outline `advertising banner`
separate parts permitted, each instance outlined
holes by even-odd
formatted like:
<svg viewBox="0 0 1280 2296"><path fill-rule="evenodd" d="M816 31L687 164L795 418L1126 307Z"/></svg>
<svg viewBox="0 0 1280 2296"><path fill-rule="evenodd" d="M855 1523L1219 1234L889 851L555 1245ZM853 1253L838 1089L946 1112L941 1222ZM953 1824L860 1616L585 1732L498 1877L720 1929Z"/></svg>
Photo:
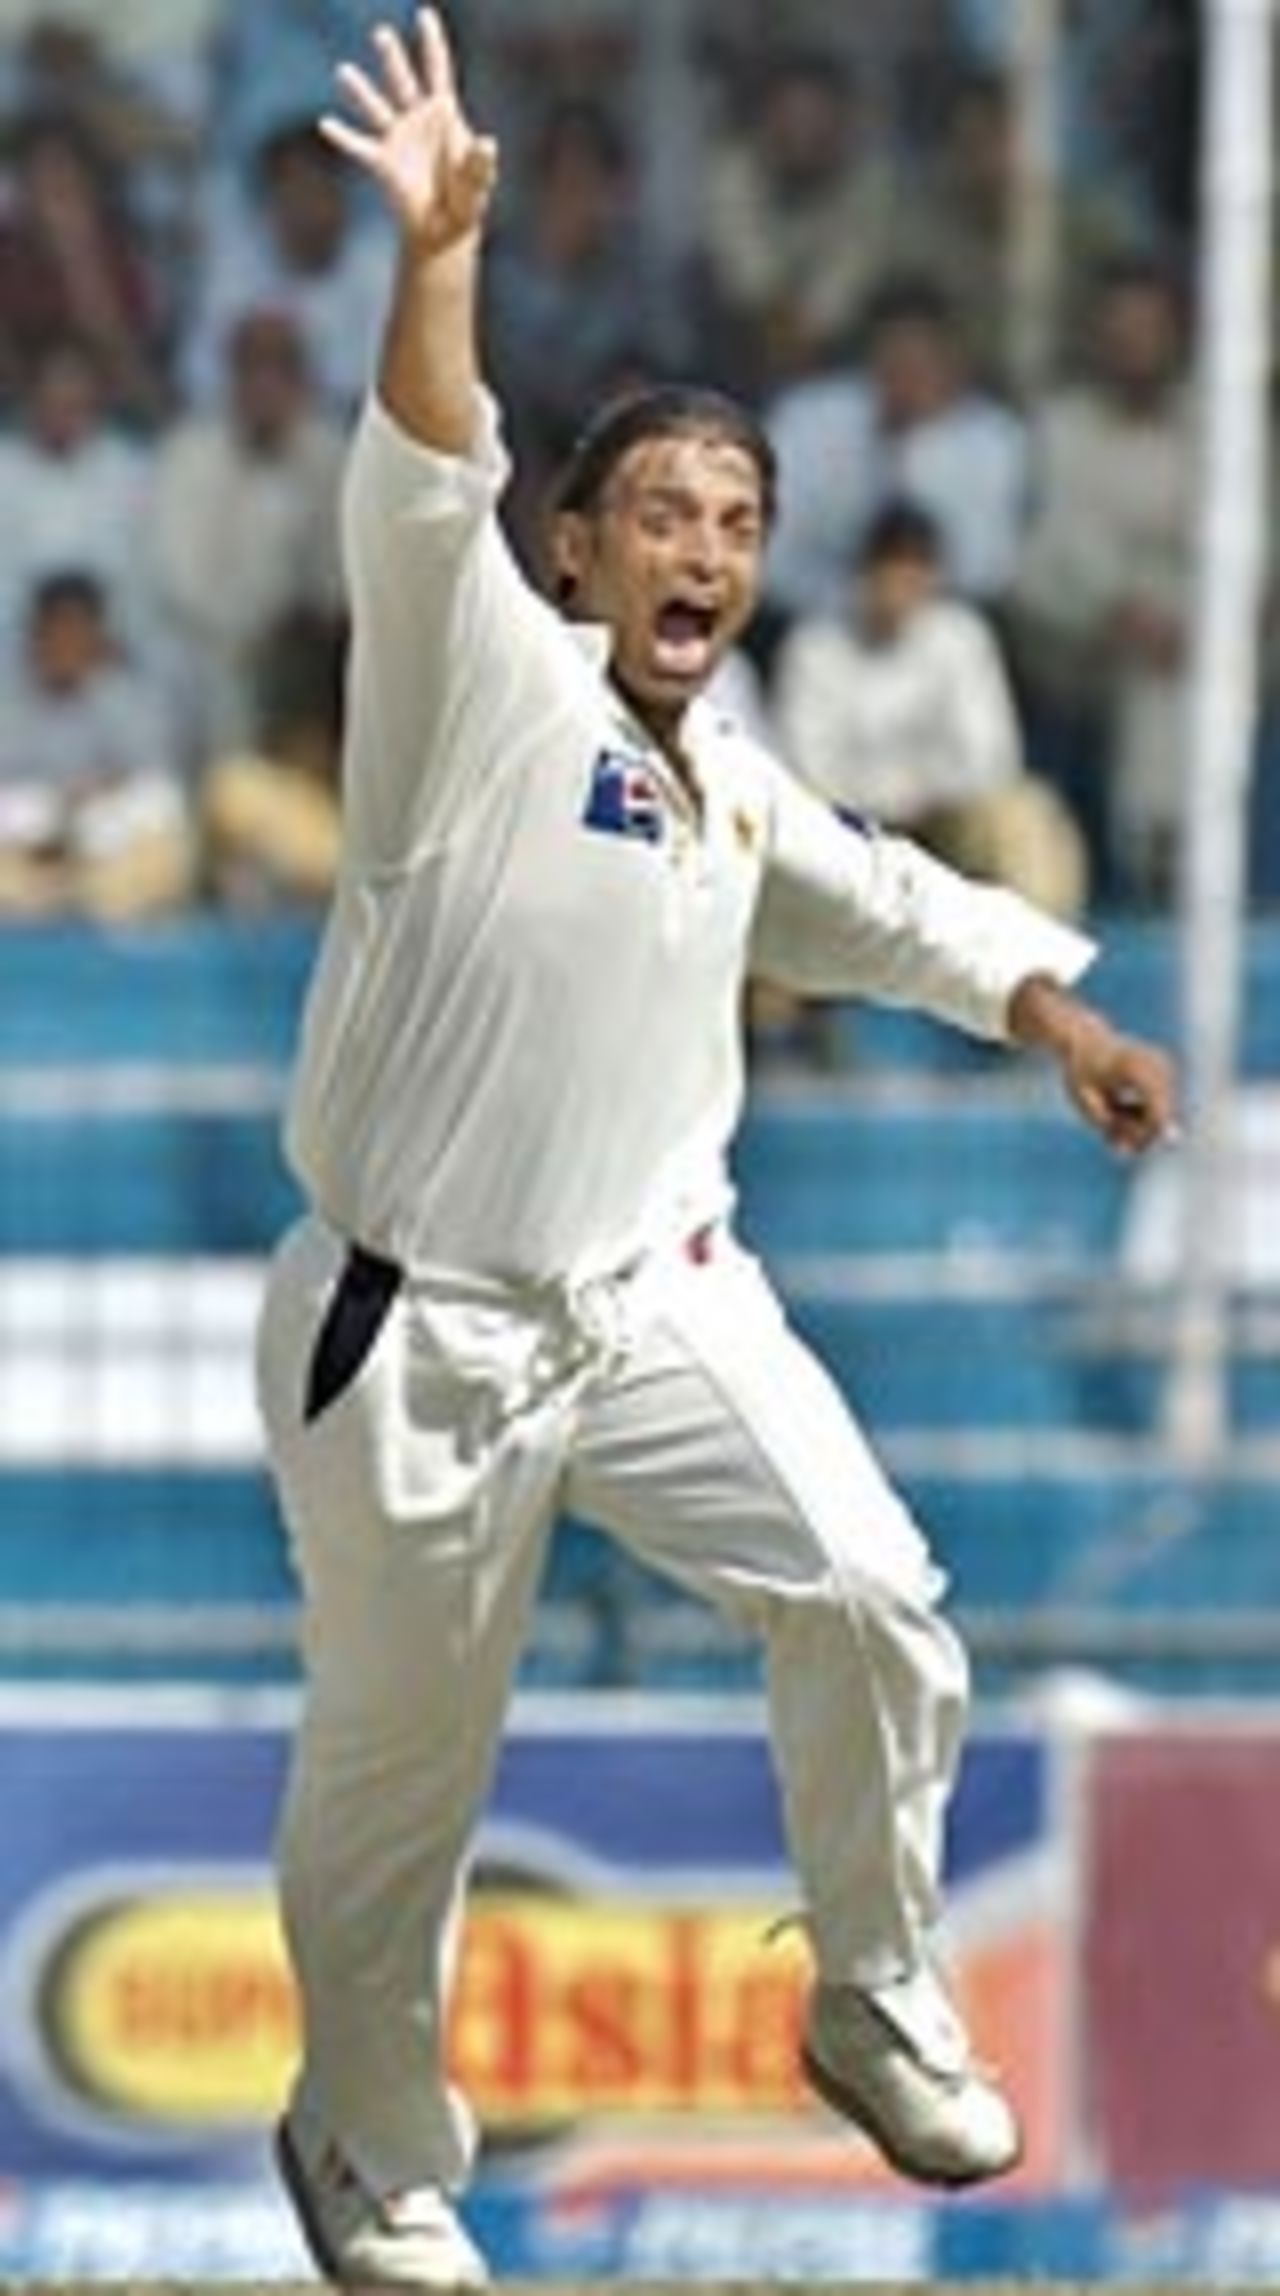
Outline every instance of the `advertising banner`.
<svg viewBox="0 0 1280 2296"><path fill-rule="evenodd" d="M795 2062L810 1966L801 1928L769 1934L796 1904L759 1714L584 1700L518 1711L481 1836L452 2032L453 2067L480 2110L486 2145L469 2212L501 2270L698 2276L740 2272L907 2276L929 2261L929 2212L802 2089ZM30 1697L0 1722L5 1817L0 1858L0 2273L135 2270L298 2271L301 2259L271 2181L268 2138L294 2063L297 2021L275 1919L268 1856L287 1758L287 1715L277 1706L202 1707L131 1696L48 1712ZM1014 2198L1050 2193L1062 2176L1066 1867L1050 1826L1049 1756L1035 1735L975 1737L953 1813L949 1935L957 1983L981 2051L1003 2064L1028 2123L1029 2147Z"/></svg>

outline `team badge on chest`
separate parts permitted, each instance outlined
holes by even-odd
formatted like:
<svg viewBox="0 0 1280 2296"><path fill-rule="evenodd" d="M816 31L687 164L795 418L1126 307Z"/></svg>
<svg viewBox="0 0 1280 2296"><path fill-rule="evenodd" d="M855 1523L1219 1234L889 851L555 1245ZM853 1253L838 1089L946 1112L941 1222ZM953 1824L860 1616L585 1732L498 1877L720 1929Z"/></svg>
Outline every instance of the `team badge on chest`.
<svg viewBox="0 0 1280 2296"><path fill-rule="evenodd" d="M666 814L659 782L645 760L625 751L606 748L599 752L592 766L586 801L581 818L584 826L595 831L656 845L662 842L666 831Z"/></svg>

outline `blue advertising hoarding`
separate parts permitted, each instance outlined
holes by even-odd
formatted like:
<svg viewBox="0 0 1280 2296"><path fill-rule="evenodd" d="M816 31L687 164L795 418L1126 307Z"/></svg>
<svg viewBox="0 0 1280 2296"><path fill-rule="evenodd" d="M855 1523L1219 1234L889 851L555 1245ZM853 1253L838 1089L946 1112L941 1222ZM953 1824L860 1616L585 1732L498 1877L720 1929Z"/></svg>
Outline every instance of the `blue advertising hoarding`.
<svg viewBox="0 0 1280 2296"><path fill-rule="evenodd" d="M759 1712L576 1699L517 1711L482 1832L452 2037L455 2067L479 2108L487 2142L468 2212L501 2271L721 2278L744 2269L797 2277L910 2277L928 2268L939 2237L933 2214L807 2096L796 2073L795 2042L809 1974L802 1934L766 1935L795 1902ZM260 2277L303 2269L295 2235L272 2184L268 2139L297 2045L292 1997L277 1934L268 1861L287 1757L288 1706L130 1693L77 1703L32 1693L0 1710L5 1822L0 1852L0 2276L67 2273L111 2278L138 2269ZM1050 1752L1033 1733L977 1734L969 1750L952 1823L949 1935L958 1983L981 2047L1004 2063L1029 2124L1029 2155L1012 2203L1033 2210L1061 2181L1062 1854L1051 1824Z"/></svg>

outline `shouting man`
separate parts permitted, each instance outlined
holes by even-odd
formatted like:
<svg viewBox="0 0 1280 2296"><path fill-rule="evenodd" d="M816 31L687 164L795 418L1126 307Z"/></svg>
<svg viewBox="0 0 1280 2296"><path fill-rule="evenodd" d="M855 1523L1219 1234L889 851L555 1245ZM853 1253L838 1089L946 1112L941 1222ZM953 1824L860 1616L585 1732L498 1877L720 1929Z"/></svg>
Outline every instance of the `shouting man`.
<svg viewBox="0 0 1280 2296"><path fill-rule="evenodd" d="M468 1844L484 1799L550 1526L569 1509L759 1632L783 1814L816 1964L802 2055L811 2084L909 2177L951 2186L999 2175L1020 2153L1015 2112L971 2053L934 1961L940 1834L965 1711L966 1671L922 1534L885 1480L836 1388L791 1330L761 1270L734 1240L725 1156L742 1104L741 992L755 972L795 989L909 1002L976 1033L1049 1052L1081 1114L1120 1149L1145 1149L1170 1125L1173 1082L1162 1054L1121 1035L1070 991L1091 946L1007 892L965 882L903 841L845 825L722 717L702 691L753 613L774 500L770 450L747 412L703 390L665 387L605 408L572 455L553 515L554 605L517 571L497 517L507 469L476 354L475 284L497 154L467 121L440 21L423 13L410 42L383 26L368 67L339 67L347 109L323 133L379 186L399 225L400 255L378 375L353 441L344 521L353 622L340 879L306 1014L288 1143L311 1208L278 1252L262 1317L259 1380L271 1454L305 1597L306 1696L280 1841L283 1913L303 2011L304 2059L278 2142L283 2172L320 2269L342 2286L478 2284L485 2270L452 2208L472 2158L473 2124L444 2066L447 1997Z"/></svg>

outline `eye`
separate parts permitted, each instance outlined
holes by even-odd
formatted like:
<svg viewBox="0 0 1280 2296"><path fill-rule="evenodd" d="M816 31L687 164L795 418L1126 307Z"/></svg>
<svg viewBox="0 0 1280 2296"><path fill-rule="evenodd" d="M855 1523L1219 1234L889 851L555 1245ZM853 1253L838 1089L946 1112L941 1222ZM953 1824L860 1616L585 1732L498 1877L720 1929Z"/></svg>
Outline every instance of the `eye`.
<svg viewBox="0 0 1280 2296"><path fill-rule="evenodd" d="M638 517L639 523L645 532L656 539L668 539L678 532L681 522L680 509L672 501L662 498L647 498L640 503Z"/></svg>

